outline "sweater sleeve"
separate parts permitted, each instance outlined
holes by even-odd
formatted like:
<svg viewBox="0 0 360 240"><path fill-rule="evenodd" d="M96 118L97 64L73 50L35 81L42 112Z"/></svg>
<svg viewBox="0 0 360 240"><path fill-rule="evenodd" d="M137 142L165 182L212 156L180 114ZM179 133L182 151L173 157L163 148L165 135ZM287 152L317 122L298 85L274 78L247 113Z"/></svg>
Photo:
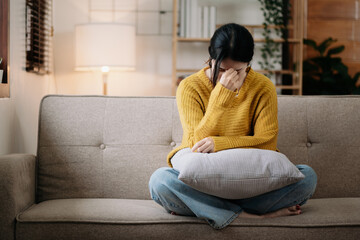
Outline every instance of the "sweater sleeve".
<svg viewBox="0 0 360 240"><path fill-rule="evenodd" d="M272 150L277 151L278 122L277 113L277 96L275 90L266 95L269 96L263 96L264 100L260 100L255 112L254 123L254 136L218 136L212 135L211 137L214 141L215 147L214 152L232 148L256 148Z"/></svg>
<svg viewBox="0 0 360 240"><path fill-rule="evenodd" d="M217 135L217 129L216 127L219 119L230 105L237 93L225 88L219 81L211 93L208 106L205 110L204 107L201 103L203 102L200 95L192 85L184 81L182 81L178 87L176 96L177 104L181 122L184 133L186 132L189 138L188 142L191 149L196 143L202 139L210 136Z"/></svg>

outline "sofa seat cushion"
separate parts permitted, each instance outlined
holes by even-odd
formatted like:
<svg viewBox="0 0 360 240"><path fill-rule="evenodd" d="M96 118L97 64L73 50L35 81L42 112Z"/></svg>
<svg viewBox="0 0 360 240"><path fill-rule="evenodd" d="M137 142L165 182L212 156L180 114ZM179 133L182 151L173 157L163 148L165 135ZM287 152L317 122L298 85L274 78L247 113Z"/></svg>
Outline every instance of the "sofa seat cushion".
<svg viewBox="0 0 360 240"><path fill-rule="evenodd" d="M32 206L23 212L17 215L16 239L81 239L85 236L89 239L151 239L155 238L166 239L216 239L220 237L224 239L232 239L235 233L250 237L257 236L262 239L281 239L278 235L289 236L294 236L293 239L302 239L307 236L319 236L319 239L336 239L346 234L351 240L353 236L358 236L360 232L360 198L334 198L332 199L310 199L307 204L302 207L303 214L296 216L291 216L268 219L247 219L239 218L234 221L226 228L222 230L214 230L204 221L194 217L176 216L169 214L160 206L151 200L115 199L68 199L48 200Z"/></svg>
<svg viewBox="0 0 360 240"><path fill-rule="evenodd" d="M88 222L97 223L137 224L145 223L158 223L170 221L173 222L193 222L197 218L189 217L183 217L179 218L167 213L164 209L152 200L120 199L109 199L95 198L93 199L80 198L76 199L66 199L48 200L34 205L16 217L19 222L80 222L84 223ZM194 222L201 222L199 219Z"/></svg>

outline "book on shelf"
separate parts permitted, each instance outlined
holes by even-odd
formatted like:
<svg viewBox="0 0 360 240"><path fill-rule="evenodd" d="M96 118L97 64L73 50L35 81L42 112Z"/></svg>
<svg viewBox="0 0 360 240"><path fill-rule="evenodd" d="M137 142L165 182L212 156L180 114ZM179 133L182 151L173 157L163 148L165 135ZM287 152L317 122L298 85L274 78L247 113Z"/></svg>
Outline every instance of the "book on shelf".
<svg viewBox="0 0 360 240"><path fill-rule="evenodd" d="M202 23L203 25L202 18L202 8L198 6L197 9L197 24L196 22L197 26L196 24L197 28L197 32L196 30L197 33L196 38L201 38L202 36Z"/></svg>
<svg viewBox="0 0 360 240"><path fill-rule="evenodd" d="M191 14L190 19L191 22L190 27L190 38L196 38L197 36L197 13L198 1L196 0L191 0L190 13Z"/></svg>
<svg viewBox="0 0 360 240"><path fill-rule="evenodd" d="M214 33L216 29L216 8L214 6L210 6L209 11L209 37L211 37Z"/></svg>
<svg viewBox="0 0 360 240"><path fill-rule="evenodd" d="M185 38L185 0L181 0L180 3L180 32L179 36L183 38L184 36Z"/></svg>
<svg viewBox="0 0 360 240"><path fill-rule="evenodd" d="M180 0L179 4L180 18L179 23L180 21L179 34L178 32L179 37L184 38L210 38L216 30L216 6L198 6L198 0Z"/></svg>
<svg viewBox="0 0 360 240"><path fill-rule="evenodd" d="M185 31L185 37L190 37L191 33L190 26L191 28L191 13L190 11L191 7L190 2L192 0L184 0L185 2L185 26L186 24Z"/></svg>
<svg viewBox="0 0 360 240"><path fill-rule="evenodd" d="M208 6L204 6L203 9L203 32L202 37L204 38L208 38L210 37L209 30L209 8Z"/></svg>

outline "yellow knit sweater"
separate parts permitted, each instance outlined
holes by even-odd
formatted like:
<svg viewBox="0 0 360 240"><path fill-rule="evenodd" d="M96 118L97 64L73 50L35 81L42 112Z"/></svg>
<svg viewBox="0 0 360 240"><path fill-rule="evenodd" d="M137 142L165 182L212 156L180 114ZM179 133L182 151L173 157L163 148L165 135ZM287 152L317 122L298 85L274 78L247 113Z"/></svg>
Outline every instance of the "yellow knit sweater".
<svg viewBox="0 0 360 240"><path fill-rule="evenodd" d="M219 81L214 88L204 71L210 67L206 67L181 81L177 89L176 96L177 105L183 130L182 144L174 149L168 154L167 159L168 165L172 167L171 162L171 157L178 151L187 147L192 148L199 141L207 137L211 137L214 141L214 152L234 148L255 148L273 150L279 152L277 145L278 128L277 109L277 96L275 86L268 78L263 75L250 70L238 94L226 88Z"/></svg>

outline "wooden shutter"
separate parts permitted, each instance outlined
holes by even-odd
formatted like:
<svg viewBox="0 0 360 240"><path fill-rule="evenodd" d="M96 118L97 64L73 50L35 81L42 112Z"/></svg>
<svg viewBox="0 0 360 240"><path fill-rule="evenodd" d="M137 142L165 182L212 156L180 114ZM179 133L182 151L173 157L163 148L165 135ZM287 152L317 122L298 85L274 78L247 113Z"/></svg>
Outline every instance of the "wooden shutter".
<svg viewBox="0 0 360 240"><path fill-rule="evenodd" d="M26 0L26 71L35 73L40 74L46 74L50 73L50 45L51 43L50 39L52 35L52 0Z"/></svg>

